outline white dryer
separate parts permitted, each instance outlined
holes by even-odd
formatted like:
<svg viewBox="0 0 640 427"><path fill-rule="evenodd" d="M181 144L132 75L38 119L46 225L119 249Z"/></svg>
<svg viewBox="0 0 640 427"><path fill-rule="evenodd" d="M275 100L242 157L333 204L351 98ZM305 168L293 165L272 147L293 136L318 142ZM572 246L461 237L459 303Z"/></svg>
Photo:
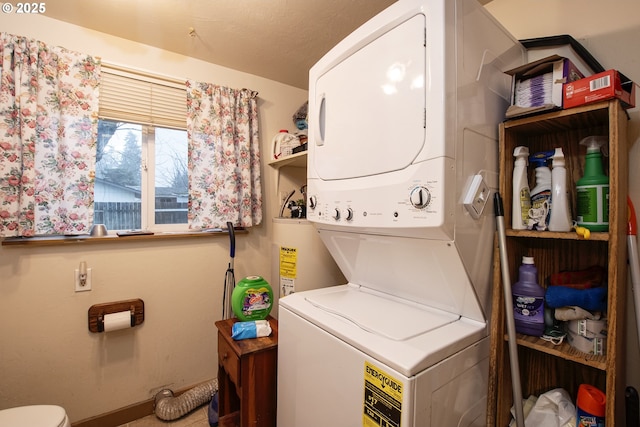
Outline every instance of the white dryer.
<svg viewBox="0 0 640 427"><path fill-rule="evenodd" d="M343 40L311 69L309 94L308 217L349 283L293 294L279 300L278 427L363 426L444 427L485 425L489 346L488 336L494 220L490 193L498 187L498 123L503 120L510 93L510 77L502 72L525 62L524 48L474 0L399 0Z"/></svg>

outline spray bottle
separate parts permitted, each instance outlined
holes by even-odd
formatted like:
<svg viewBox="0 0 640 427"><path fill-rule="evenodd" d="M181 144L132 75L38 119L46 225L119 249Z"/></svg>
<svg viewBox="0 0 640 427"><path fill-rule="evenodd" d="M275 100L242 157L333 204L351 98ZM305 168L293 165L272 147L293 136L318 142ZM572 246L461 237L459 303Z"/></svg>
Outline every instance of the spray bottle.
<svg viewBox="0 0 640 427"><path fill-rule="evenodd" d="M585 145L587 148L584 176L577 183L577 224L593 231L608 231L609 221L609 178L604 174L603 169L601 151L601 147L608 142L607 137L601 136L589 136L580 141L580 145Z"/></svg>
<svg viewBox="0 0 640 427"><path fill-rule="evenodd" d="M551 157L552 161L551 186L552 185L549 227L549 231L567 232L571 231L572 223L567 194L567 179L565 165L565 160L562 148L556 148L553 156Z"/></svg>
<svg viewBox="0 0 640 427"><path fill-rule="evenodd" d="M539 230L546 230L548 225L549 217L549 210L551 194L551 171L547 164L549 158L554 155L554 151L546 151L533 154L530 158L530 162L535 169L535 186L531 191L531 211L529 214L530 219L535 221L535 228Z"/></svg>
<svg viewBox="0 0 640 427"><path fill-rule="evenodd" d="M517 230L527 229L527 223L528 213L531 206L530 190L528 185L527 170L529 151L527 147L523 146L519 146L514 149L513 154L515 158L514 167L512 192L512 229Z"/></svg>

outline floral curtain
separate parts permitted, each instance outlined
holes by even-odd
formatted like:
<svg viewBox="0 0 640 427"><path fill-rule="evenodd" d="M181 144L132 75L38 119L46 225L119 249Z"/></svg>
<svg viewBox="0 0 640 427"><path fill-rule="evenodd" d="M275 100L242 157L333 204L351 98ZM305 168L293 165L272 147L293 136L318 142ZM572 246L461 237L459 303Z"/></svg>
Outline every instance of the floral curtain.
<svg viewBox="0 0 640 427"><path fill-rule="evenodd" d="M39 41L5 33L0 34L0 236L27 236L53 234L85 234L93 220L93 191L96 147L98 99L98 87L100 79L100 63L98 59L58 47L50 47Z"/></svg>
<svg viewBox="0 0 640 427"><path fill-rule="evenodd" d="M261 187L259 137L256 92L246 89L237 90L206 83L189 80L187 84L187 115L189 178L189 209L188 216L190 228L198 229L205 228L226 227L226 222L230 221L236 226L248 227L260 224L262 220L262 191Z"/></svg>

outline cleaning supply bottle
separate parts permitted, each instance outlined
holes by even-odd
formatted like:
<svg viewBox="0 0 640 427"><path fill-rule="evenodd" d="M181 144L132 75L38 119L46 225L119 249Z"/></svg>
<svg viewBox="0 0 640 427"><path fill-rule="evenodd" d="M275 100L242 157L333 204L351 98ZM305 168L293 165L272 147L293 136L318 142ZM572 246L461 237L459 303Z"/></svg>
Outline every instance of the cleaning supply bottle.
<svg viewBox="0 0 640 427"><path fill-rule="evenodd" d="M584 176L577 181L577 224L593 231L608 231L609 223L609 178L604 174L601 153L601 147L608 142L607 137L601 136L590 136L583 139L579 144L587 146Z"/></svg>
<svg viewBox="0 0 640 427"><path fill-rule="evenodd" d="M528 147L523 146L519 146L514 149L513 154L515 158L513 175L512 198L512 229L517 230L527 229L527 223L528 213L531 206L530 190L528 185L527 170L529 152Z"/></svg>
<svg viewBox="0 0 640 427"><path fill-rule="evenodd" d="M549 221L549 231L567 232L571 231L572 224L567 193L567 180L565 164L565 160L562 148L556 148L554 154L551 158L552 162L551 183L552 188L551 197Z"/></svg>
<svg viewBox="0 0 640 427"><path fill-rule="evenodd" d="M524 256L519 271L519 280L512 287L514 318L516 332L533 336L542 336L545 328L544 313L544 297L545 291L543 287L538 284L538 274L533 257Z"/></svg>
<svg viewBox="0 0 640 427"><path fill-rule="evenodd" d="M242 279L235 287L232 294L232 309L235 315L242 321L247 321L264 320L269 314L273 305L273 292L271 287L267 281L260 276L249 276Z"/></svg>
<svg viewBox="0 0 640 427"><path fill-rule="evenodd" d="M546 151L533 154L530 158L530 162L535 169L535 187L530 191L531 195L531 201L532 211L535 216L531 218L531 212L529 215L531 219L536 220L536 224L535 228L539 230L546 230L548 226L549 216L549 210L551 194L551 171L547 164L548 160L554 153L554 151Z"/></svg>
<svg viewBox="0 0 640 427"><path fill-rule="evenodd" d="M576 424L578 426L584 426L603 427L605 426L606 404L606 394L599 389L589 384L580 384L578 391L576 402L577 415Z"/></svg>
<svg viewBox="0 0 640 427"><path fill-rule="evenodd" d="M273 158L278 159L289 156L293 154L293 148L294 148L300 145L300 140L296 135L289 133L287 129L281 129L274 137L272 140L273 152Z"/></svg>

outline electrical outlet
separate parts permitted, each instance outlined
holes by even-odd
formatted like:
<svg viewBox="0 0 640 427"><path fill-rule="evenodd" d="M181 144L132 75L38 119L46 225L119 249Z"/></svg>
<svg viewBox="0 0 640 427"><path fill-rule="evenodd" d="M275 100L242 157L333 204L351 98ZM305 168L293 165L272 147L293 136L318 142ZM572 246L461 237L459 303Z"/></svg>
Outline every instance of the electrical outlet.
<svg viewBox="0 0 640 427"><path fill-rule="evenodd" d="M92 269L87 267L86 272L86 278L83 285L81 280L80 269L75 269L75 292L91 291L91 287Z"/></svg>
<svg viewBox="0 0 640 427"><path fill-rule="evenodd" d="M479 219L489 199L490 191L482 176L480 175L476 175L472 178L465 197L464 196L463 204L471 216L475 219Z"/></svg>

